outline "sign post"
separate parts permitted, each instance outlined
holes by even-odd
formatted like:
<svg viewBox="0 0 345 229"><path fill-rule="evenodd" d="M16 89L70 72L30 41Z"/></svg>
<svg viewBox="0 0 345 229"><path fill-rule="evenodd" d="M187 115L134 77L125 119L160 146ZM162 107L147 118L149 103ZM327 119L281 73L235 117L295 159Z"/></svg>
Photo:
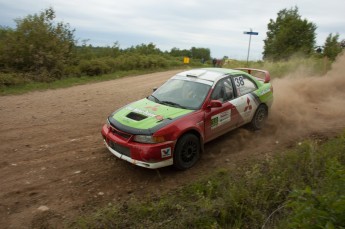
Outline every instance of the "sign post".
<svg viewBox="0 0 345 229"><path fill-rule="evenodd" d="M245 30L244 34L250 35L248 48L247 59L247 65L248 67L249 54L250 52L251 38L252 35L256 35L260 34L257 32L253 32L251 28L249 32L246 32Z"/></svg>

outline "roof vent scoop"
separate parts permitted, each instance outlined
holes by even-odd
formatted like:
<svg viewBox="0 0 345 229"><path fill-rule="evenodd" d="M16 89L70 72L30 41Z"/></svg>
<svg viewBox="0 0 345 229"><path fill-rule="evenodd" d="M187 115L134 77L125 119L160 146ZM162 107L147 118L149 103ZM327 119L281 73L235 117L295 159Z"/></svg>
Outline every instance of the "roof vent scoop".
<svg viewBox="0 0 345 229"><path fill-rule="evenodd" d="M190 70L186 72L185 72L187 77L199 77L207 72L206 71L206 70L201 69L198 69L194 70Z"/></svg>

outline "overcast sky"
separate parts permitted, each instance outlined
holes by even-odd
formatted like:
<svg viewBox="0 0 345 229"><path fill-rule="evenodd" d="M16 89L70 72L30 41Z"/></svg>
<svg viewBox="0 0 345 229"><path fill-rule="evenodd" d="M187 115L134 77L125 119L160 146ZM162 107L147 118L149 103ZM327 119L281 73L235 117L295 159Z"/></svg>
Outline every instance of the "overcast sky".
<svg viewBox="0 0 345 229"><path fill-rule="evenodd" d="M169 50L174 47L181 49L189 49L193 47L210 48L211 56L220 58L226 55L232 58L246 60L250 36L242 33L251 29L260 34L251 38L250 60L261 60L264 45L263 41L266 37L267 25L270 19L275 20L279 11L285 8L289 9L295 6L299 7L299 12L302 17L317 25L317 45L323 45L329 33L340 33L340 40L345 39L345 0L339 0L258 0L177 0L54 0L14 0L10 1L0 0L0 25L4 26L15 27L14 19L23 18L30 14L38 13L49 7L53 7L57 16L56 21L61 21L65 23L69 23L71 28L75 30L75 38L79 40L79 45L84 40L89 39L88 43L97 46L111 46L117 41L122 49L133 45L153 43L162 50Z"/></svg>

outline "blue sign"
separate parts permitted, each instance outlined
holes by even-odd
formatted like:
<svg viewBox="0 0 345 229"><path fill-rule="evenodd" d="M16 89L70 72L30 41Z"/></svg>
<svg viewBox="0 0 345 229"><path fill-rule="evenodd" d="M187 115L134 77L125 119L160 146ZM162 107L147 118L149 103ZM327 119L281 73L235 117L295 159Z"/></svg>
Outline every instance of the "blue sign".
<svg viewBox="0 0 345 229"><path fill-rule="evenodd" d="M259 33L258 32L254 32L250 31L251 32L244 32L244 34L253 35L258 35Z"/></svg>

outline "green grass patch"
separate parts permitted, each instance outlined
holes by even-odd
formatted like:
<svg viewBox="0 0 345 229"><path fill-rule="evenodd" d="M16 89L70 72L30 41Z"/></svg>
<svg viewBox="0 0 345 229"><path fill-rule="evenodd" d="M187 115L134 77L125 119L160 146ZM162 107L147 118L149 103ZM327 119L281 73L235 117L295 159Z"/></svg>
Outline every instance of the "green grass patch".
<svg viewBox="0 0 345 229"><path fill-rule="evenodd" d="M189 65L182 65L180 60L170 60L170 65L164 68L154 67L137 65L133 66L129 66L127 70L118 70L116 71L112 68L116 68L112 64L107 62L108 59L101 60L100 63L107 66L107 71L98 68L99 66L91 63L86 66L87 68L83 74L78 70L69 70L73 72L72 76L49 82L38 82L31 79L32 75L9 73L0 73L0 95L16 94L20 94L32 91L51 89L64 88L82 84L104 81L119 78L126 76L137 75L173 69L207 67L211 66L211 62L209 61L205 64L201 64L201 62L197 60L193 60ZM295 57L288 61L280 62L262 62L264 61L249 62L249 67L268 70L271 74L271 78L280 78L289 75L305 76L316 75L324 75L330 68L331 62L325 59L315 58L301 58ZM223 65L224 68L234 68L247 66L246 61L232 60L226 60ZM109 72L113 72L105 74L102 72ZM130 69L138 69L136 70L128 70ZM87 74L91 74L91 76L87 76Z"/></svg>
<svg viewBox="0 0 345 229"><path fill-rule="evenodd" d="M97 213L76 219L70 226L80 228L344 228L345 222L345 132L343 134L322 144L316 140L307 140L294 148L285 152L276 153L259 161L251 161L244 167L229 170L222 169L195 182L172 192L167 195L151 198L134 198L124 204L116 204L100 209Z"/></svg>
<svg viewBox="0 0 345 229"><path fill-rule="evenodd" d="M99 76L90 76L72 77L64 78L60 80L56 80L51 82L27 82L16 85L5 87L6 86L0 87L0 95L21 94L33 91L38 91L50 89L66 88L69 87L79 85L104 81L111 80L128 76L132 76L150 73L166 70L167 69L157 69L153 70L139 70L123 71L119 71L115 73L101 75Z"/></svg>
<svg viewBox="0 0 345 229"><path fill-rule="evenodd" d="M317 76L326 74L328 70L330 70L332 62L330 60L318 57L303 58L297 56L285 61L274 62L266 61L250 61L247 65L246 61L231 60L225 61L224 67L229 68L244 67L249 65L249 67L267 70L270 72L272 78L279 78L283 77L287 75L310 76Z"/></svg>

